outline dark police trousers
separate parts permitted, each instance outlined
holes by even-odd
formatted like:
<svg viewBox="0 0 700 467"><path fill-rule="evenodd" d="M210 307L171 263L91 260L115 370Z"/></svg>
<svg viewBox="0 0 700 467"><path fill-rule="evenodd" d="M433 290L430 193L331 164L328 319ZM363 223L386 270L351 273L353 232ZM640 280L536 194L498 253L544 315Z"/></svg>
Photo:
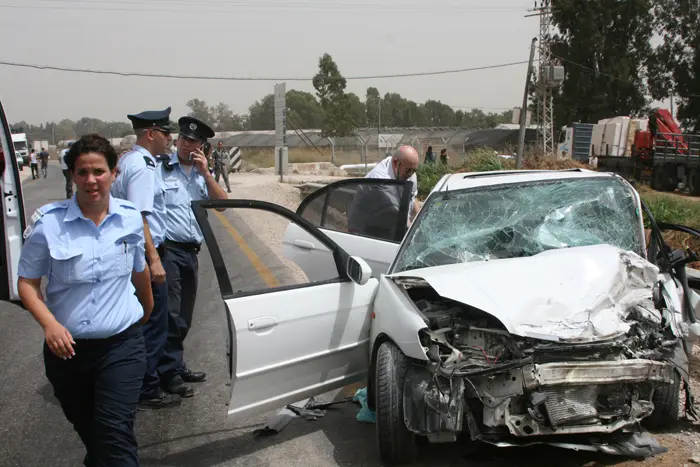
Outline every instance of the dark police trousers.
<svg viewBox="0 0 700 467"><path fill-rule="evenodd" d="M141 398L147 399L159 397L161 384L158 372L158 365L163 356L168 334L168 298L167 275L166 273L166 282L159 284L151 283L152 290L154 301L154 307L148 321L142 327L146 351L146 366L141 393ZM158 248L161 261L164 265L164 248L162 246Z"/></svg>
<svg viewBox="0 0 700 467"><path fill-rule="evenodd" d="M168 291L168 336L163 357L158 367L162 382L164 386L186 369L186 365L184 361L184 341L191 326L196 297L198 281L198 261L197 254L200 248L192 244L179 244L175 242L166 241L166 251L164 265L167 279Z"/></svg>
<svg viewBox="0 0 700 467"><path fill-rule="evenodd" d="M70 171L66 169L62 170L64 176L66 180L65 191L66 189L66 199L68 199L72 197L73 193L73 182L72 175Z"/></svg>
<svg viewBox="0 0 700 467"><path fill-rule="evenodd" d="M75 355L72 359L64 360L54 355L44 342L44 358L46 373L68 421L72 423L87 450L84 462L85 467L139 467L134 427L134 421L145 368L145 347L140 325L136 324L119 334L105 339L75 339Z"/></svg>

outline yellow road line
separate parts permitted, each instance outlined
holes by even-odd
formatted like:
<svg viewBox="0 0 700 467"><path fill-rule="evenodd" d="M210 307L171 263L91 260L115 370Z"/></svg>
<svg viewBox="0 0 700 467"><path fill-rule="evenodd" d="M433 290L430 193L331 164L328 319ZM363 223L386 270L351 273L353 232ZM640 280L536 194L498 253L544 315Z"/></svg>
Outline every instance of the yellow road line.
<svg viewBox="0 0 700 467"><path fill-rule="evenodd" d="M265 283L270 287L278 287L281 285L279 281L247 243L235 228L223 214L214 210L213 211L214 213L219 219L229 233L239 246Z"/></svg>

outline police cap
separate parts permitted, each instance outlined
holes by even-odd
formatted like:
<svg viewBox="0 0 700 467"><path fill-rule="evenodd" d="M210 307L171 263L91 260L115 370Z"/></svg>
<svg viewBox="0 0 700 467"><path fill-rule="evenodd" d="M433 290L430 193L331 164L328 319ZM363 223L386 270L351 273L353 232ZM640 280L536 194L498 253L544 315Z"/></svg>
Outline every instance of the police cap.
<svg viewBox="0 0 700 467"><path fill-rule="evenodd" d="M215 136L215 132L207 124L196 118L188 116L179 119L178 122L180 128L179 135L188 138L204 141Z"/></svg>
<svg viewBox="0 0 700 467"><path fill-rule="evenodd" d="M153 128L158 128L170 131L172 130L169 117L172 108L168 107L167 109L155 111L144 111L138 114L133 114L127 115L128 118L132 123L134 130Z"/></svg>

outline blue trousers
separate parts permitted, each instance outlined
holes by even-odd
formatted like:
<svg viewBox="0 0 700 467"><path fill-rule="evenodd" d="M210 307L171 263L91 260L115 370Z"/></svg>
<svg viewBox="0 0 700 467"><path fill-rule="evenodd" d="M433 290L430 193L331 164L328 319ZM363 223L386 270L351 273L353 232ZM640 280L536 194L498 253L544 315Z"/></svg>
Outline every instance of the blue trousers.
<svg viewBox="0 0 700 467"><path fill-rule="evenodd" d="M166 249L164 267L166 273L168 288L168 334L163 357L158 365L158 369L164 386L186 369L184 358L184 341L191 327L198 282L198 260L197 253L185 250L168 245Z"/></svg>
<svg viewBox="0 0 700 467"><path fill-rule="evenodd" d="M160 377L158 371L158 365L163 356L168 335L168 298L167 275L166 282L162 284L157 284L151 283L154 301L154 305L153 310L146 324L142 326L146 352L146 371L144 375L141 393L141 398L147 399L151 398L155 398L159 395L161 386Z"/></svg>
<svg viewBox="0 0 700 467"><path fill-rule="evenodd" d="M85 467L138 467L137 443L134 433L134 421L145 368L145 347L140 325L136 324L118 335L105 339L76 340L75 355L72 359L64 360L54 355L45 343L44 356L46 375L53 387L54 394L59 401L66 417L80 437L87 451L84 461Z"/></svg>

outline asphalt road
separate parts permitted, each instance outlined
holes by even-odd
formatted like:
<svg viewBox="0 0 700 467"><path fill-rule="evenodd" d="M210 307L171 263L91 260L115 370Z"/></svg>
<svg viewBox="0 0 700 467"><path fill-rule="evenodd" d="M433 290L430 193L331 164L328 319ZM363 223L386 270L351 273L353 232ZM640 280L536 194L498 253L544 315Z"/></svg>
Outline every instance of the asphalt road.
<svg viewBox="0 0 700 467"><path fill-rule="evenodd" d="M225 355L225 326L222 301L208 251L200 252L200 278L194 324L186 343L186 358L191 369L207 371L207 381L196 385L196 395L177 408L138 413L136 424L142 466L212 467L217 466L370 466L381 465L377 459L373 425L359 423L354 419L359 407L350 403L342 404L317 421L295 420L280 433L269 437L254 437L252 431L265 425L266 415L235 426L227 420L226 414L229 390L228 370ZM80 465L84 452L82 445L58 406L44 372L41 356L43 333L27 312L13 305L0 302L0 376L0 466L32 467L49 465L56 467ZM472 466L541 465L543 458L556 458L555 465L581 466L600 457L550 449L487 450L465 458L464 448L455 445L427 446L422 452L422 465L468 465ZM63 198L63 177L58 167L51 163L48 178L24 183L25 205L29 216L40 205ZM230 271L238 264L245 265L238 270L252 272L232 274L234 286L251 287L263 280L249 265L237 242L231 238L220 245ZM248 244L269 267L276 260L238 218L232 216L227 218L246 239L254 239ZM323 395L318 399L327 400L353 393L355 388L348 388L343 392ZM615 464L617 459L605 458L604 465Z"/></svg>

